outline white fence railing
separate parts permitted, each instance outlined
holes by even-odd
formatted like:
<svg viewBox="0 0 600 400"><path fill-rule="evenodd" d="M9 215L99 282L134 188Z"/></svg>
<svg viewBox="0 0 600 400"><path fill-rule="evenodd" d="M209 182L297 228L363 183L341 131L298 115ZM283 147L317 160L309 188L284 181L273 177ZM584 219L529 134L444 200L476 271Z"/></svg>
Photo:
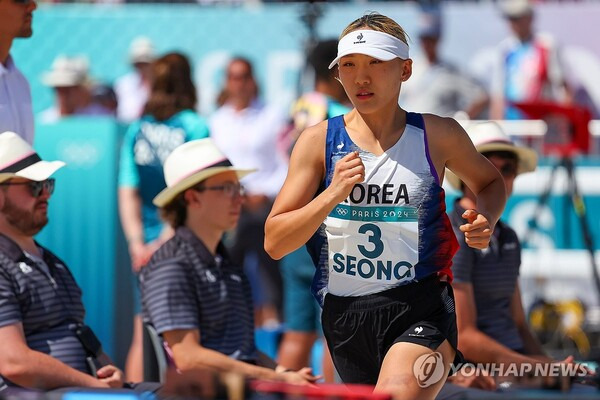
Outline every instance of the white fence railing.
<svg viewBox="0 0 600 400"><path fill-rule="evenodd" d="M528 144L540 154L543 154L544 139L549 127L544 120L495 120L502 128L506 133L513 137L523 140L527 140ZM590 154L600 155L600 120L591 120L588 127L591 137ZM473 123L484 122L480 120L466 120L458 119L458 122L464 127Z"/></svg>

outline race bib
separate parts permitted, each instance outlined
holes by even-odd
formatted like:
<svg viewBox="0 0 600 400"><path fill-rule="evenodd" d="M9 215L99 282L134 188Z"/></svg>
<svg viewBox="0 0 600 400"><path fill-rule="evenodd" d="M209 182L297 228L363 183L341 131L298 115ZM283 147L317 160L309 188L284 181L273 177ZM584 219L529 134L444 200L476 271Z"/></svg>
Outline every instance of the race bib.
<svg viewBox="0 0 600 400"><path fill-rule="evenodd" d="M418 248L419 240L418 217L417 209L409 206L383 206L369 207L338 204L331 212L326 220L329 255L328 256L330 282L334 280L344 280L349 279L371 284L395 286L399 283L411 281L415 278L415 266L419 260Z"/></svg>

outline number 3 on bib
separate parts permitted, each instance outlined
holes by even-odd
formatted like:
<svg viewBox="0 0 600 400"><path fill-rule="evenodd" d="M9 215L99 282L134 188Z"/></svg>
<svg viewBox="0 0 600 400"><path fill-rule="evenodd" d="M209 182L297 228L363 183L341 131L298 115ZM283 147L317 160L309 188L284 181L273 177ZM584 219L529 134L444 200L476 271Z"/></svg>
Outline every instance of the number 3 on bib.
<svg viewBox="0 0 600 400"><path fill-rule="evenodd" d="M373 259L379 257L383 253L384 249L384 244L381 239L382 234L381 230L377 225L370 223L361 226L358 230L359 233L368 235L368 242L374 245L374 247L372 250L368 250L365 246L361 245L357 246L361 254L368 258Z"/></svg>

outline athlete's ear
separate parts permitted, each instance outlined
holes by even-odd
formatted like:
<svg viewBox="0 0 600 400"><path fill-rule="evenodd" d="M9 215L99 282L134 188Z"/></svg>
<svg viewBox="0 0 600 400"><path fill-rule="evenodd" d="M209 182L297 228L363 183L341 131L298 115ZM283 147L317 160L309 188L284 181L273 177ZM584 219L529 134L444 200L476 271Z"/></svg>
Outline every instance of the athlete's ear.
<svg viewBox="0 0 600 400"><path fill-rule="evenodd" d="M402 82L406 81L411 77L412 73L412 59L408 59L404 60L402 68L402 72L401 79Z"/></svg>

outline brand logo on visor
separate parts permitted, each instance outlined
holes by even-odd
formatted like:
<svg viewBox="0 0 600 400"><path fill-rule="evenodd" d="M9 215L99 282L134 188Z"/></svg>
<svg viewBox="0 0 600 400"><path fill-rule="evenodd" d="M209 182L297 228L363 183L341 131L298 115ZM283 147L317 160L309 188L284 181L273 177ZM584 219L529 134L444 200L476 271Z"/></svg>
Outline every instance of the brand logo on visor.
<svg viewBox="0 0 600 400"><path fill-rule="evenodd" d="M362 40L364 36L363 37L363 33L360 33L357 37L358 41L353 42L353 44L365 43L367 42Z"/></svg>

